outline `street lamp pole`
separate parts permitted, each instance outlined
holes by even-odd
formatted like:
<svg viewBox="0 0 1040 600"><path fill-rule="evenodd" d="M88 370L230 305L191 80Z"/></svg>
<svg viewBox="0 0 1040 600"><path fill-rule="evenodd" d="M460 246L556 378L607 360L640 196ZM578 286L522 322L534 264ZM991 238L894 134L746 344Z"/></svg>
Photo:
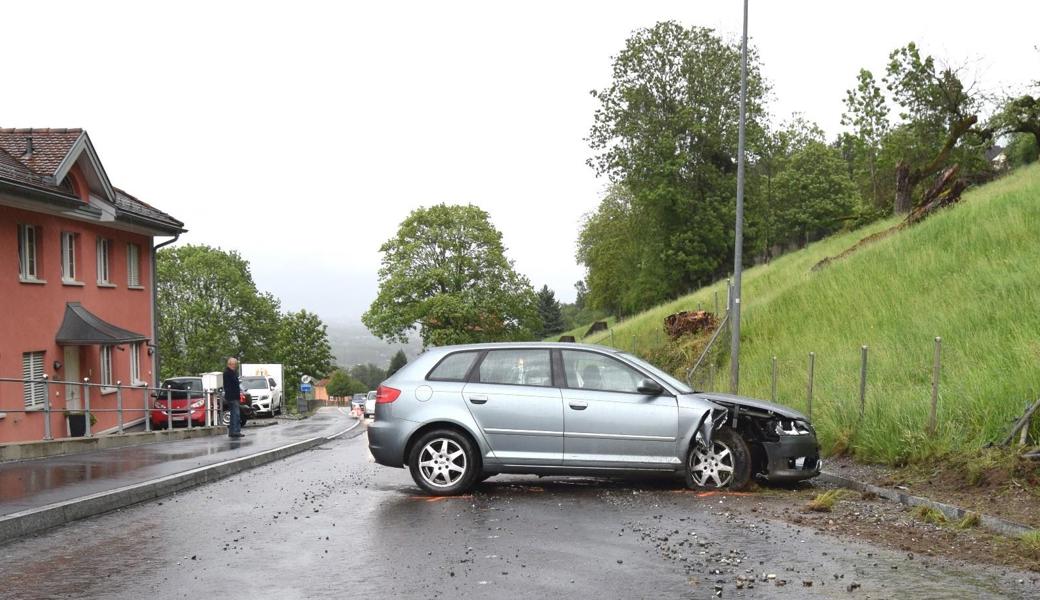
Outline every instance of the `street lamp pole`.
<svg viewBox="0 0 1040 600"><path fill-rule="evenodd" d="M748 0L744 0L742 47L741 52L741 80L738 149L738 157L735 238L734 261L734 282L731 309L731 372L730 383L731 393L737 394L739 389L739 376L741 304L742 250L743 239L745 158L745 136L747 81L747 44Z"/></svg>

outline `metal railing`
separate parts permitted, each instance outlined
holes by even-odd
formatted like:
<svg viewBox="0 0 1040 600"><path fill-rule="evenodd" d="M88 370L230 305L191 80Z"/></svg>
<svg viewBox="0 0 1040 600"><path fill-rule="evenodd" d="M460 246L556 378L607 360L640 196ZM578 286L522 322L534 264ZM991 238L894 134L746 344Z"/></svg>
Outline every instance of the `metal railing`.
<svg viewBox="0 0 1040 600"><path fill-rule="evenodd" d="M161 412L166 425L161 429L172 430L175 421L184 421L188 429L194 428L194 421L192 417L199 409L203 409L203 426L210 427L221 423L222 401L215 390L202 391L123 385L121 381L110 384L93 383L88 377L78 381L52 380L46 375L33 379L0 377L0 384L42 385L44 390L42 406L14 408L0 408L1 413L43 414L44 424L43 440L53 440L52 414L82 415L84 419L84 437L93 437L91 418L98 414L117 413L117 423L114 429L116 434L126 434L127 413L143 415L145 431L152 431L152 412ZM65 390L79 391L83 407L68 406L69 397L65 395L65 406L57 408L52 405L52 386L65 386ZM91 407L91 390L96 390L100 400L109 395L115 394L115 408ZM184 400L184 408L173 408L176 400ZM137 406L128 406L124 400L129 400Z"/></svg>

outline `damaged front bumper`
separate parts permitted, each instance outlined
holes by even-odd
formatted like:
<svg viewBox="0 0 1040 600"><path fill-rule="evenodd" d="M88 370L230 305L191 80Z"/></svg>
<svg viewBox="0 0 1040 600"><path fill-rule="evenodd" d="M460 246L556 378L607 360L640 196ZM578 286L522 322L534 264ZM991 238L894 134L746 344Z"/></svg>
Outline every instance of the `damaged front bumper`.
<svg viewBox="0 0 1040 600"><path fill-rule="evenodd" d="M762 443L768 462L767 467L760 477L767 481L777 483L806 480L819 475L823 463L819 456L819 445L814 435L794 435L790 436L780 436L779 441L766 441Z"/></svg>

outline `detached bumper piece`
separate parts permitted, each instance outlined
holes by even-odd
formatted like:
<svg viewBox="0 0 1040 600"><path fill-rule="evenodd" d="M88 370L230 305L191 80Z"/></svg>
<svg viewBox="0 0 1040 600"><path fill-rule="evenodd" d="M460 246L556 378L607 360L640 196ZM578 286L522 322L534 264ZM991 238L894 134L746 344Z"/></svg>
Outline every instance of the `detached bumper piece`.
<svg viewBox="0 0 1040 600"><path fill-rule="evenodd" d="M822 461L819 456L819 447L814 435L802 435L798 436L782 436L778 442L763 442L768 461L768 467L763 478L771 482L790 482L808 479L818 475L822 467Z"/></svg>

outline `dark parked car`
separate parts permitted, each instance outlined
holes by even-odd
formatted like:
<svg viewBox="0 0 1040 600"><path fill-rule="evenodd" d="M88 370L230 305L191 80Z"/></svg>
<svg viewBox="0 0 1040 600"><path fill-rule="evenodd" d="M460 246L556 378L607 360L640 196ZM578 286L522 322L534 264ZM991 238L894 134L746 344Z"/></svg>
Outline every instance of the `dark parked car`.
<svg viewBox="0 0 1040 600"><path fill-rule="evenodd" d="M690 488L742 488L753 478L771 482L804 480L818 475L821 465L816 435L807 418L797 411L770 402L731 395L696 392L685 383L633 355L605 347L567 343L503 343L433 348L383 382L377 391L374 422L368 427L369 448L378 464L408 468L416 484L432 495L462 494L478 482L497 473L565 475L656 473L682 475Z"/></svg>

